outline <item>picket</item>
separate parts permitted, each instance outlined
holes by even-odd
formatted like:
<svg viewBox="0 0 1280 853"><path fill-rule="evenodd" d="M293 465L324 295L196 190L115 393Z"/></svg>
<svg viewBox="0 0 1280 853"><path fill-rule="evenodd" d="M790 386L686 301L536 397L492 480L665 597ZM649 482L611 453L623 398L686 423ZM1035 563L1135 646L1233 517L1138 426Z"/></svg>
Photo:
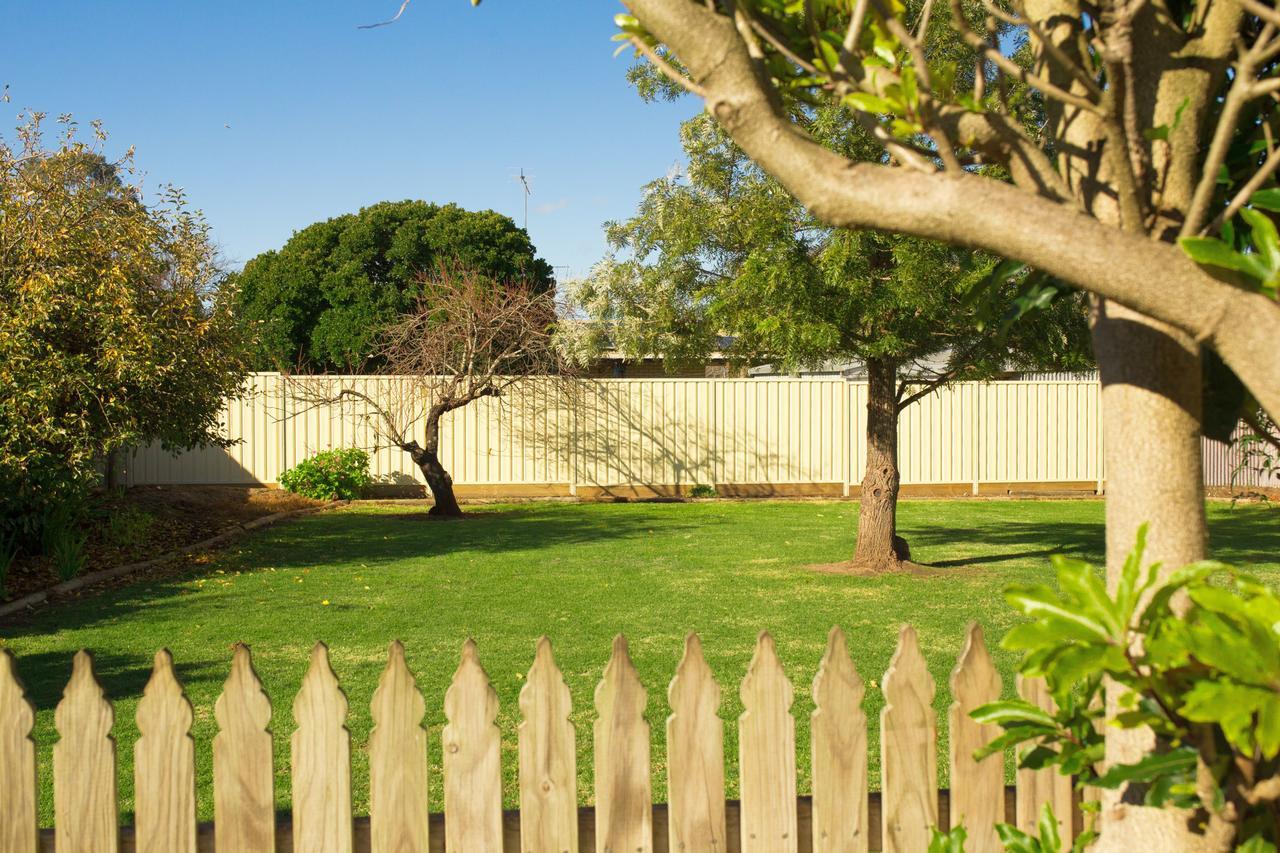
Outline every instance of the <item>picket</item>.
<svg viewBox="0 0 1280 853"><path fill-rule="evenodd" d="M36 744L31 734L35 721L35 709L28 700L16 669L16 660L9 650L0 649L0 791L5 792L0 798L0 850L4 853L35 853L38 843L37 818L37 781Z"/></svg>
<svg viewBox="0 0 1280 853"><path fill-rule="evenodd" d="M727 831L725 805L723 722L718 715L722 694L705 660L699 635L691 633L686 636L684 653L668 689L668 699L672 712L667 721L668 779L668 846L671 851L705 851L721 853L727 849Z"/></svg>
<svg viewBox="0 0 1280 853"><path fill-rule="evenodd" d="M495 723L499 709L498 698L480 661L476 644L469 638L463 645L460 662L445 697L444 708L448 722L442 734L445 801L446 847L451 850L474 851L478 853L503 853L501 756L500 733Z"/></svg>
<svg viewBox="0 0 1280 853"><path fill-rule="evenodd" d="M866 716L861 706L865 689L848 651L845 635L838 627L833 627L812 688L815 709L811 716L811 740L813 792L813 853L865 853L868 849L867 744Z"/></svg>
<svg viewBox="0 0 1280 853"><path fill-rule="evenodd" d="M373 853L426 853L429 843L427 731L422 727L426 704L407 665L404 646L397 640L390 645L387 665L372 696L371 716L374 723L369 742L371 840Z"/></svg>
<svg viewBox="0 0 1280 853"><path fill-rule="evenodd" d="M596 795L596 853L650 853L653 848L652 805L650 770L650 729L644 715L648 697L629 654L626 638L619 634L614 638L611 656L595 692L595 704L598 714L594 728Z"/></svg>
<svg viewBox="0 0 1280 853"><path fill-rule="evenodd" d="M793 700L793 689L782 668L772 636L766 631L759 635L753 657L739 691L745 711L739 718L739 741L742 812L741 842L743 853L793 853L799 848L796 803L795 726L790 710Z"/></svg>
<svg viewBox="0 0 1280 853"><path fill-rule="evenodd" d="M318 642L313 648L309 667L293 706L293 713L297 727L292 736L293 836L295 853L351 853L353 845L350 787L350 736L345 726L348 704L330 664L327 645Z"/></svg>
<svg viewBox="0 0 1280 853"><path fill-rule="evenodd" d="M936 754L936 722L932 704L936 687L919 648L917 633L912 626L904 625L900 632L898 646L883 680L883 690L886 703L881 713L882 789L882 842L885 853L918 853L928 847L931 826L938 824Z"/></svg>
<svg viewBox="0 0 1280 853"><path fill-rule="evenodd" d="M519 812L504 815L498 697L468 639L444 700L443 758L445 815L428 815L428 704L407 665L403 645L394 641L369 708L370 818L352 820L349 708L323 643L316 645L292 709L297 726L291 738L292 819L279 820L274 812L271 707L244 645L236 645L228 678L214 708L213 769L214 825L196 825L194 716L168 651L160 650L136 713L135 775L136 819L122 837L117 822L114 716L86 651L78 653L54 722L61 738L53 746L54 828L46 838L36 829L37 765L33 708L21 686L12 654L0 653L0 853L58 850L272 853L276 850L399 853L451 850L538 853L649 853L653 851L728 853L862 853L924 850L935 824L965 825L971 851L999 850L991 826L1011 808L1020 826L1032 829L1044 802L1053 805L1069 838L1073 819L1071 781L1047 771L1019 770L1016 805L1004 785L1002 755L976 763L971 756L997 733L969 717L971 709L1001 696L1001 684L979 627L971 624L949 681L953 702L948 713L951 792L942 798L947 820L939 821L935 688L913 628L904 625L883 682L880 740L883 795L867 792L868 721L862 707L865 689L841 629L832 628L812 686L811 744L812 800L798 798L793 690L769 633L760 633L739 693L744 707L738 721L740 804L725 801L724 722L719 715L722 697L697 635L689 634L667 691L671 712L666 721L669 806L652 804L650 740L646 693L623 636L618 636L594 696L594 809L579 809L578 760L570 691L546 637L539 639L519 700ZM1042 682L1024 681L1018 692L1044 708L1052 705Z"/></svg>
<svg viewBox="0 0 1280 853"><path fill-rule="evenodd" d="M117 815L115 741L111 735L114 711L93 671L92 656L83 649L74 655L72 675L55 712L55 725L60 737L53 749L55 816L58 849L102 853L114 853L120 848Z"/></svg>
<svg viewBox="0 0 1280 853"><path fill-rule="evenodd" d="M191 734L194 712L176 676L170 651L162 649L155 656L152 675L138 704L136 720L140 736L135 745L136 846L139 853L196 853L196 817L195 744Z"/></svg>
<svg viewBox="0 0 1280 853"><path fill-rule="evenodd" d="M253 668L250 649L242 644L235 644L230 674L216 703L214 713L219 729L213 740L213 771L216 853L272 853L275 848L275 826L272 736L267 729L272 715L271 704Z"/></svg>
<svg viewBox="0 0 1280 853"><path fill-rule="evenodd" d="M1019 768L1016 775L1016 825L1025 832L1035 832L1044 804L1051 805L1058 822L1060 835L1064 843L1069 846L1074 839L1073 820L1073 787L1071 778L1052 773ZM1024 678L1020 675L1017 680L1017 691L1021 697L1049 711L1054 710L1054 703L1042 678Z"/></svg>
<svg viewBox="0 0 1280 853"><path fill-rule="evenodd" d="M523 718L518 730L520 798L520 821L522 848L527 853L578 853L578 834L575 731L570 718L572 707L569 689L554 659L550 640L544 636L537 643L535 658L519 697L519 704Z"/></svg>
<svg viewBox="0 0 1280 853"><path fill-rule="evenodd" d="M986 647L981 627L972 622L968 629L965 642L949 681L953 702L949 710L949 743L950 779L964 780L963 785L953 785L949 802L951 826L964 825L968 834L967 853L1001 853L1004 849L994 830L995 822L1004 822L1004 753L994 754L980 761L974 759L974 753L992 741L999 734L996 728L978 724L969 715L975 708L1000 699L1001 681Z"/></svg>

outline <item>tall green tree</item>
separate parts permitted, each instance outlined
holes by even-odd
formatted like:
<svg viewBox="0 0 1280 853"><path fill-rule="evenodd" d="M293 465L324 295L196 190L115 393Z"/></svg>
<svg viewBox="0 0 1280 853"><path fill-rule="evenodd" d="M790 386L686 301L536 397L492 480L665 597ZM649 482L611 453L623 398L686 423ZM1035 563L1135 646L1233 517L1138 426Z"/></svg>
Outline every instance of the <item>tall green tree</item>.
<svg viewBox="0 0 1280 853"><path fill-rule="evenodd" d="M104 134L95 126L93 140L82 142L70 120L58 142L47 146L38 113L19 126L17 144L0 143L0 389L0 533L34 534L45 509L56 502L75 501L97 481L99 465L116 450L152 441L181 448L220 442L218 418L226 398L241 389L247 354L205 223L177 190L163 189L156 204L144 205L127 158L113 163L101 155Z"/></svg>
<svg viewBox="0 0 1280 853"><path fill-rule="evenodd" d="M686 122L681 131L688 168L648 184L635 217L606 226L611 253L572 289L571 302L592 321L576 327L579 357L608 343L635 357L659 353L673 363L699 360L728 343L729 356L742 363L774 361L785 371L850 359L865 363L868 386L865 470L853 570L878 572L892 569L909 559L909 547L895 530L900 477L897 460L898 418L905 409L941 385L955 380L987 378L1007 369L1080 369L1090 367L1085 305L1079 296L1067 295L1009 325L999 320L1019 311L1019 289L1007 281L987 299L971 298L996 264L991 258L940 243L877 232L827 228L741 151L705 113ZM813 112L810 130L845 150L875 158L879 144L834 110Z"/></svg>
<svg viewBox="0 0 1280 853"><path fill-rule="evenodd" d="M468 211L454 204L442 205L410 200L375 204L358 211L313 224L295 233L281 249L266 252L249 261L238 278L240 314L260 336L256 364L261 369L290 368L308 372L359 372L375 352L381 333L399 318L431 295L423 290L424 275L444 262L473 271L495 282L520 282L541 293L553 288L552 269L537 254L526 232L505 216L492 211Z"/></svg>

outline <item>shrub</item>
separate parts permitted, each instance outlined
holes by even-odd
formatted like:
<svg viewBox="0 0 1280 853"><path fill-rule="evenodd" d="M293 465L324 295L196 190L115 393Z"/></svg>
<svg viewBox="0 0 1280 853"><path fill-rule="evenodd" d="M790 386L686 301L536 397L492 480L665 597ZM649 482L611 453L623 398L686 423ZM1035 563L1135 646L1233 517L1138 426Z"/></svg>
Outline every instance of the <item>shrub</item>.
<svg viewBox="0 0 1280 853"><path fill-rule="evenodd" d="M360 497L371 481L369 470L369 456L365 450L349 448L324 451L309 458L281 475L279 484L287 490L306 497L318 500L351 500Z"/></svg>
<svg viewBox="0 0 1280 853"><path fill-rule="evenodd" d="M68 581L81 574L85 566L86 560L85 544L86 537L76 524L70 523L63 526L46 529L47 554L51 559L61 581Z"/></svg>
<svg viewBox="0 0 1280 853"><path fill-rule="evenodd" d="M1055 557L1059 590L1041 584L1009 586L1005 596L1027 619L1004 636L1002 647L1023 654L1018 670L1025 676L1043 676L1057 705L1051 713L1019 698L976 708L972 716L980 722L998 724L1005 732L977 755L981 756L1019 746L1019 767L1054 767L1085 785L1110 789L1135 782L1146 806L1201 810L1227 825L1240 849L1275 851L1280 825L1274 820L1280 764L1280 644L1280 597L1266 583L1220 563L1206 561L1183 567L1159 581L1158 565L1143 567L1144 527L1112 596L1096 568L1077 560ZM1147 727L1158 737L1158 749L1134 762L1103 767L1104 733L1096 724L1102 715L1104 686L1108 681L1124 691L1113 725L1125 728Z"/></svg>
<svg viewBox="0 0 1280 853"><path fill-rule="evenodd" d="M136 507L126 507L110 513L107 518L104 533L104 538L108 545L119 548L132 548L141 545L155 521L153 516Z"/></svg>
<svg viewBox="0 0 1280 853"><path fill-rule="evenodd" d="M696 484L690 490L688 495L692 498L712 498L717 496L714 486L706 484Z"/></svg>

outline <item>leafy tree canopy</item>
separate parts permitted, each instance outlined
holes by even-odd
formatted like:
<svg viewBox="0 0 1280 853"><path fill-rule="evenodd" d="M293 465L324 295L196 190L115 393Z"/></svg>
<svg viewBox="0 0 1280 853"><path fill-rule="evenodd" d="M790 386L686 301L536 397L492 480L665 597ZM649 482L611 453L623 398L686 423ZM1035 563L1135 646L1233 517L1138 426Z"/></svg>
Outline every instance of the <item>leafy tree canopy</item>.
<svg viewBox="0 0 1280 853"><path fill-rule="evenodd" d="M380 203L312 225L297 232L280 250L263 253L249 262L238 278L240 311L245 320L258 325L260 340L256 363L259 368L292 367L313 372L356 371L373 355L381 332L424 297L422 274L445 262L467 268L497 282L521 282L540 292L552 288L552 269L538 256L526 232L505 216L492 211L471 212L453 204L443 206L416 200Z"/></svg>
<svg viewBox="0 0 1280 853"><path fill-rule="evenodd" d="M816 365L826 360L882 358L903 364L949 354L948 378L985 376L1005 367L1087 368L1087 328L1082 300L1074 295L1059 299L1013 324L1005 322L1022 308L1017 280L1010 280L996 299L970 297L996 265L992 258L928 240L873 231L850 231L825 227L773 179L752 163L710 116L701 113L684 124L681 138L690 163L682 174L669 175L648 185L635 217L606 226L611 253L573 293L573 300L593 321L580 330L578 346L588 351L604 337L633 357L659 352L676 361L693 361L728 343L731 355L742 361L775 360L787 369ZM833 109L811 111L807 128L837 149L872 160L880 156L879 144Z"/></svg>
<svg viewBox="0 0 1280 853"><path fill-rule="evenodd" d="M19 127L17 145L0 142L0 386L0 490L6 496L0 511L0 534L33 532L44 507L83 492L97 477L97 467L105 453L150 441L181 447L218 442L218 417L226 397L238 391L246 366L240 328L234 321L207 226L176 189L163 189L155 206L142 205L128 158L111 163L98 150L106 136L94 125L95 142L79 141L73 121L64 117L65 132L54 147L45 148L40 114L33 114Z"/></svg>

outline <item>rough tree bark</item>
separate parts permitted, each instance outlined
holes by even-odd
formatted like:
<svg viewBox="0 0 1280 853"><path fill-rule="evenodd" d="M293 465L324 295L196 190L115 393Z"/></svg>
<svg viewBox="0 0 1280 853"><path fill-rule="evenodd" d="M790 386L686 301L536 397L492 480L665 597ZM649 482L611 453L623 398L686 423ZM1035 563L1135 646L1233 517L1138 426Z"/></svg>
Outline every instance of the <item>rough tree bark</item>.
<svg viewBox="0 0 1280 853"><path fill-rule="evenodd" d="M409 454L425 478L433 498L433 505L428 515L450 518L462 517L463 512L456 499L451 476L441 463L438 456L439 442L439 422L444 412L437 407L428 412L426 419L425 447L417 444L416 440L401 446Z"/></svg>
<svg viewBox="0 0 1280 853"><path fill-rule="evenodd" d="M898 433L897 366L890 358L869 358L866 363L868 376L868 390L866 436L867 460L861 487L859 518L853 568L858 571L881 572L895 569L910 558L909 549L905 540L896 534L896 511L900 485L900 475L897 458Z"/></svg>

